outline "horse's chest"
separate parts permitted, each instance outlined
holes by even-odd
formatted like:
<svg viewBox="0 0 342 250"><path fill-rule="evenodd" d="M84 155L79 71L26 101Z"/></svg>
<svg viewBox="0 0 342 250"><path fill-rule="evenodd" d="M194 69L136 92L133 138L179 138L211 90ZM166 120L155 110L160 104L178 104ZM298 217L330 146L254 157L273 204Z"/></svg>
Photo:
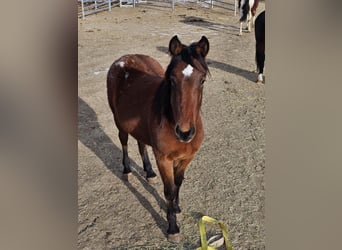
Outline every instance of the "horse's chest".
<svg viewBox="0 0 342 250"><path fill-rule="evenodd" d="M191 157L196 153L197 149L191 144L185 144L174 148L170 147L170 149L167 155L170 160L181 160L186 159Z"/></svg>
<svg viewBox="0 0 342 250"><path fill-rule="evenodd" d="M156 150L160 153L165 156L170 160L174 161L188 159L193 157L200 147L203 139L203 132L201 124L197 125L198 130L195 136L191 142L187 143L178 141L176 137L173 128L168 126L162 127L158 134L157 132L155 135L156 140L154 145Z"/></svg>

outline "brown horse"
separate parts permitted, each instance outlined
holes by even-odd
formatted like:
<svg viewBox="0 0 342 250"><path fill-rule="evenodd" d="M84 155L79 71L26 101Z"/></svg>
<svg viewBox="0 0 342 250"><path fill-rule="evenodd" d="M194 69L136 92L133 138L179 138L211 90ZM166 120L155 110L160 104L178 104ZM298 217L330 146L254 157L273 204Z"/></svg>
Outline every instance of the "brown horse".
<svg viewBox="0 0 342 250"><path fill-rule="evenodd" d="M109 104L114 116L115 123L119 131L119 138L122 145L123 154L124 178L128 180L128 176L131 172L128 155L127 144L129 134L137 140L147 180L151 182L156 175L151 166L145 145L150 145L153 150L158 168L164 185L164 194L167 201L168 241L180 242L179 230L176 219L176 213L180 213L179 202L179 190L183 180L186 167L191 161L201 145L204 134L200 111L202 100L203 85L205 81L208 70L205 58L209 50L209 40L204 35L199 41L185 47L175 35L169 42L169 51L172 57L165 73L162 67L157 61L146 55L125 55L113 63L109 70L107 77L107 91Z"/></svg>

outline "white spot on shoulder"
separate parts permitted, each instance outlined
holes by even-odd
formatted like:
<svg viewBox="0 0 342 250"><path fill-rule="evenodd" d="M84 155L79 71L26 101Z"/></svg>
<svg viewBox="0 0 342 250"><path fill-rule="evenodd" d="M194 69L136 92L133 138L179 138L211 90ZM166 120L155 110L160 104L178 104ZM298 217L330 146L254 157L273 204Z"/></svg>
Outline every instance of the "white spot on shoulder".
<svg viewBox="0 0 342 250"><path fill-rule="evenodd" d="M190 77L193 71L193 67L191 65L187 65L187 66L182 72L185 77Z"/></svg>
<svg viewBox="0 0 342 250"><path fill-rule="evenodd" d="M125 79L127 79L129 75L129 73L127 71L125 74Z"/></svg>
<svg viewBox="0 0 342 250"><path fill-rule="evenodd" d="M125 63L126 62L120 61L115 63L116 66L120 66L122 69L124 67Z"/></svg>

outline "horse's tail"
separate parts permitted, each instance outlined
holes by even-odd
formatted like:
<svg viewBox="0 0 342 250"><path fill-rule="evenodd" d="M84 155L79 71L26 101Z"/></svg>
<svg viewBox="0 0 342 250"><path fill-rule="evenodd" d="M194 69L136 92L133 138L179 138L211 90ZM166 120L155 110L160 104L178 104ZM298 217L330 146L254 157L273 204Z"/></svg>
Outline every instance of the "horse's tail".
<svg viewBox="0 0 342 250"><path fill-rule="evenodd" d="M241 12L243 13L240 13L240 22L245 22L247 20L247 16L250 9L249 2L249 0L248 0L244 1L244 2L240 11Z"/></svg>
<svg viewBox="0 0 342 250"><path fill-rule="evenodd" d="M118 82L120 78L124 78L124 70L122 69L124 65L123 61L123 57L122 57L117 60L113 62L113 63L110 67L107 73L107 94L108 102L112 112L115 113L115 105L118 86Z"/></svg>

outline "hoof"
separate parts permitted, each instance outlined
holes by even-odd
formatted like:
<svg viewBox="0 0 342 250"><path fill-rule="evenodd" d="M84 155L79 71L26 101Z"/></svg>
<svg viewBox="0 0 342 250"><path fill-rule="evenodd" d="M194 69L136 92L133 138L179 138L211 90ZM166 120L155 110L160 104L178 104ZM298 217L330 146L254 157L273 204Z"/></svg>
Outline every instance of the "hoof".
<svg viewBox="0 0 342 250"><path fill-rule="evenodd" d="M132 177L132 173L125 173L127 174L123 174L122 179L125 181L130 181Z"/></svg>
<svg viewBox="0 0 342 250"><path fill-rule="evenodd" d="M264 79L262 74L258 74L258 77L256 82L259 83L264 83Z"/></svg>
<svg viewBox="0 0 342 250"><path fill-rule="evenodd" d="M172 243L179 243L181 240L180 234L178 233L174 234L168 234L167 237L168 241Z"/></svg>
<svg viewBox="0 0 342 250"><path fill-rule="evenodd" d="M148 183L153 184L157 182L157 176L153 176L155 177L151 177L147 178Z"/></svg>
<svg viewBox="0 0 342 250"><path fill-rule="evenodd" d="M238 36L242 36L242 33L239 33Z"/></svg>

